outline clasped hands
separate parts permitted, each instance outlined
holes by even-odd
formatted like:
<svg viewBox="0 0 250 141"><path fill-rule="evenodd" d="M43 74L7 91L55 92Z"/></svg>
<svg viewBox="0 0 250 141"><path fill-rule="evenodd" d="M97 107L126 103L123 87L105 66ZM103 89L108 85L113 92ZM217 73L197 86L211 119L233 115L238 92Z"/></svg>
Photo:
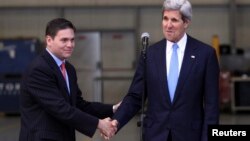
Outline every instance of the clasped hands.
<svg viewBox="0 0 250 141"><path fill-rule="evenodd" d="M116 120L112 120L112 119L108 117L109 118L101 119L100 119L98 124L98 128L100 132L102 137L106 140L108 140L115 135L116 131L117 131L118 121Z"/></svg>
<svg viewBox="0 0 250 141"><path fill-rule="evenodd" d="M104 119L100 119L98 124L98 128L102 137L106 140L108 140L115 135L116 131L117 131L118 121L116 120L112 120L112 119L108 117ZM122 101L118 102L117 104L113 105L113 113L115 113L119 107L122 102Z"/></svg>

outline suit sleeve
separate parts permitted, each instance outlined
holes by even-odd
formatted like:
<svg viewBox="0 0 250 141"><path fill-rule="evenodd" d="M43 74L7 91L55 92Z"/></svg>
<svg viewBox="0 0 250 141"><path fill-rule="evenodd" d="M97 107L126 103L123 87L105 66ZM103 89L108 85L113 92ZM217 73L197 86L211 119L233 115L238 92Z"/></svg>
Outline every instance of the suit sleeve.
<svg viewBox="0 0 250 141"><path fill-rule="evenodd" d="M77 98L77 108L82 109L80 110L89 114L99 118L100 119L102 119L108 117L112 117L113 115L113 108L112 106L114 105L109 104L105 104L97 102L89 102L85 100L81 97L81 91L79 90Z"/></svg>
<svg viewBox="0 0 250 141"><path fill-rule="evenodd" d="M32 98L44 111L60 121L73 127L84 134L90 137L92 137L94 134L96 130L99 120L95 117L80 110L70 105L65 99L61 93L56 75L48 68L36 67L29 72L24 85L26 92L24 93L28 93Z"/></svg>
<svg viewBox="0 0 250 141"><path fill-rule="evenodd" d="M215 50L214 50L210 52L207 62L206 66L205 84L204 103L204 120L202 137L202 141L207 141L207 135L208 125L213 124L218 124L219 122L219 71L220 73L218 62L216 55Z"/></svg>
<svg viewBox="0 0 250 141"><path fill-rule="evenodd" d="M142 96L144 89L144 61L142 56L140 56L139 62L131 84L127 95L124 98L120 106L112 118L118 120L119 124L119 129L123 127L137 112L141 109ZM148 96L145 96L145 100L146 98Z"/></svg>
<svg viewBox="0 0 250 141"><path fill-rule="evenodd" d="M68 68L71 75L71 78L73 86L71 86L75 89L76 93L76 107L80 109L82 111L89 114L99 118L102 119L108 117L112 117L113 115L113 109L111 104L105 104L98 102L91 102L87 101L82 98L82 93L78 86L77 79L77 77L75 69L72 65L68 64L70 65Z"/></svg>

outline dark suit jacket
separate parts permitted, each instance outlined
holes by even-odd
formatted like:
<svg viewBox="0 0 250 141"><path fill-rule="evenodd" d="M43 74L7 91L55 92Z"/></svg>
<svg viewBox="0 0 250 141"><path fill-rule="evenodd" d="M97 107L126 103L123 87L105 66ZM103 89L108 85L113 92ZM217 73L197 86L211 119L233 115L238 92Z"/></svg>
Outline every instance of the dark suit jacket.
<svg viewBox="0 0 250 141"><path fill-rule="evenodd" d="M112 110L112 106L93 102L88 102L82 99L80 91L77 84L77 78L75 69L70 63L66 62L66 67L69 79L70 90L71 92L69 96L66 83L60 70L56 63L50 54L45 50L35 59L24 74L21 86L20 104L21 118L21 127L19 141L40 141L44 140L63 141L75 141L75 129L91 138L94 134L98 124L98 118L104 118L113 115Z"/></svg>
<svg viewBox="0 0 250 141"><path fill-rule="evenodd" d="M158 42L147 49L146 64L141 56L131 85L127 94L118 110L115 114L113 118L118 120L120 124L120 128L126 124L138 111L141 107L141 103L144 86L144 80L146 80L146 85L147 109L144 121L144 127L145 141L166 141L170 130L171 130L173 141L205 141L207 138L207 124L218 124L219 116L219 104L218 100L219 94L219 68L215 50L211 47L189 36L188 35L187 42L178 82L173 103L171 103L167 84L166 65L166 40L164 39Z"/></svg>

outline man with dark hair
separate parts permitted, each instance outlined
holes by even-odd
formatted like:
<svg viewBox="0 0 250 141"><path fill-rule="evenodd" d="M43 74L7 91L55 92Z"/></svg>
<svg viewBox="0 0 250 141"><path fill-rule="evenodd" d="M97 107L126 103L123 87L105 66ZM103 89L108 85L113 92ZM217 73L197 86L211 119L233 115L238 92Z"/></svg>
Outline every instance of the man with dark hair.
<svg viewBox="0 0 250 141"><path fill-rule="evenodd" d="M94 102L90 102L86 101L81 97L82 93L78 87L77 81L77 77L75 69L67 60L71 55L75 46L75 32L76 30L73 24L67 20L62 18L58 18L48 22L46 29L46 49L30 64L23 77L21 85L20 105L21 117L21 127L19 141L39 141L43 140L64 141L75 141L75 129L91 138L98 127L102 135L111 136L117 130L115 125L110 122L110 118L105 118L113 115L119 104L114 105L110 105Z"/></svg>

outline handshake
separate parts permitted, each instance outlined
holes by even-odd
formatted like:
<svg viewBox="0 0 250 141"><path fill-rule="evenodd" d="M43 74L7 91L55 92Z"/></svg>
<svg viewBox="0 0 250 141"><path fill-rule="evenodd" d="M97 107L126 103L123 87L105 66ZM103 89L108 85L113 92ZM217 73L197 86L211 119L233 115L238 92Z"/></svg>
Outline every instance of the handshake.
<svg viewBox="0 0 250 141"><path fill-rule="evenodd" d="M112 137L114 136L117 131L118 121L116 120L112 120L112 119L108 117L104 119L99 119L98 128L102 137L106 140L108 140ZM120 102L114 105L113 106L113 113L115 113L119 107L122 102L121 100Z"/></svg>
<svg viewBox="0 0 250 141"><path fill-rule="evenodd" d="M108 140L115 135L116 131L117 131L118 121L116 120L111 120L111 118L107 117L109 118L101 119L100 119L98 124L98 128L102 137L106 140Z"/></svg>

